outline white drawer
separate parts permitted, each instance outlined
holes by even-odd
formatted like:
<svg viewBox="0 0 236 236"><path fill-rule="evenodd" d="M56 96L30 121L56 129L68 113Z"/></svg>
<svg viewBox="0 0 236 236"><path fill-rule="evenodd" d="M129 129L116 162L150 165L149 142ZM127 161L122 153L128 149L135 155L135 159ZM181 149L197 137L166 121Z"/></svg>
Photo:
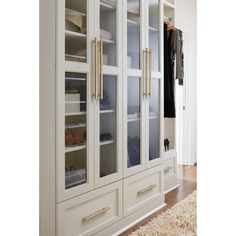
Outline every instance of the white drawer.
<svg viewBox="0 0 236 236"><path fill-rule="evenodd" d="M72 236L87 235L91 235L120 219L122 216L122 182L118 182L82 195L73 199L64 202L57 205L57 236Z"/></svg>
<svg viewBox="0 0 236 236"><path fill-rule="evenodd" d="M175 157L173 157L167 160L165 160L164 165L164 178L167 178L172 176L176 174L176 170Z"/></svg>
<svg viewBox="0 0 236 236"><path fill-rule="evenodd" d="M140 173L133 176L129 177L124 180L124 214L125 216L144 206L146 204L157 198L162 197L163 193L162 174L162 170L163 166L161 165L159 166L158 166Z"/></svg>

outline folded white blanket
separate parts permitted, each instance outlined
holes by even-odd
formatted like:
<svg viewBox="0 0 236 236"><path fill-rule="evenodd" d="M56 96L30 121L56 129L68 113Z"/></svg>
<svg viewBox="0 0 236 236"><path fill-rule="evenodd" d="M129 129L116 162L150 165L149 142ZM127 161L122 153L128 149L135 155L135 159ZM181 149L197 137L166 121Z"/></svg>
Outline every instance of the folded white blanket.
<svg viewBox="0 0 236 236"><path fill-rule="evenodd" d="M100 30L100 37L103 39L111 40L112 38L112 34L109 32L105 30L101 29Z"/></svg>

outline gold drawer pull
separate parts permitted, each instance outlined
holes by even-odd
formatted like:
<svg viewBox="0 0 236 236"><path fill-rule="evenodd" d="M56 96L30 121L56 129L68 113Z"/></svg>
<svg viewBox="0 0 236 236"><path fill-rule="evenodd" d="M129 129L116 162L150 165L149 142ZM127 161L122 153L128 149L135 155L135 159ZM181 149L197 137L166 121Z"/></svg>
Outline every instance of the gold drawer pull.
<svg viewBox="0 0 236 236"><path fill-rule="evenodd" d="M158 186L156 185L152 185L144 189L137 192L138 195L140 195L146 192L151 190L156 187Z"/></svg>
<svg viewBox="0 0 236 236"><path fill-rule="evenodd" d="M168 167L164 169L164 173L165 173L169 172L172 168L173 167Z"/></svg>
<svg viewBox="0 0 236 236"><path fill-rule="evenodd" d="M83 218L84 223L85 222L90 220L100 215L101 214L105 213L106 212L112 208L108 207L105 207L107 208L104 208L90 215Z"/></svg>

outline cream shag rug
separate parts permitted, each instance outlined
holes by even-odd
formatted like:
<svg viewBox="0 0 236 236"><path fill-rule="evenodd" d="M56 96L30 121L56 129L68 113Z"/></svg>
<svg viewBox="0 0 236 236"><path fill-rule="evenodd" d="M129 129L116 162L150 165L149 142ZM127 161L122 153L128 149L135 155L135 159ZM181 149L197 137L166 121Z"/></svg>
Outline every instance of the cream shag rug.
<svg viewBox="0 0 236 236"><path fill-rule="evenodd" d="M128 235L133 236L193 236L197 235L197 216L196 201L197 195L196 190L186 198L175 205L173 207L162 213L157 217L153 219L145 225L141 227L137 230Z"/></svg>

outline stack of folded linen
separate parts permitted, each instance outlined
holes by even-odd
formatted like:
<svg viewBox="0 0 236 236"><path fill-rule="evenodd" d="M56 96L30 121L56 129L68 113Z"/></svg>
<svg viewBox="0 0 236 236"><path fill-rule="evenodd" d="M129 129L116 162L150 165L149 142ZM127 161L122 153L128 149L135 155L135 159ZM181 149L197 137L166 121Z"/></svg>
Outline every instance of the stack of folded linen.
<svg viewBox="0 0 236 236"><path fill-rule="evenodd" d="M103 29L100 29L100 37L103 39L111 40L112 38L112 34L110 32Z"/></svg>
<svg viewBox="0 0 236 236"><path fill-rule="evenodd" d="M138 105L131 105L133 106L128 106L128 119L138 118L140 115L140 106Z"/></svg>

